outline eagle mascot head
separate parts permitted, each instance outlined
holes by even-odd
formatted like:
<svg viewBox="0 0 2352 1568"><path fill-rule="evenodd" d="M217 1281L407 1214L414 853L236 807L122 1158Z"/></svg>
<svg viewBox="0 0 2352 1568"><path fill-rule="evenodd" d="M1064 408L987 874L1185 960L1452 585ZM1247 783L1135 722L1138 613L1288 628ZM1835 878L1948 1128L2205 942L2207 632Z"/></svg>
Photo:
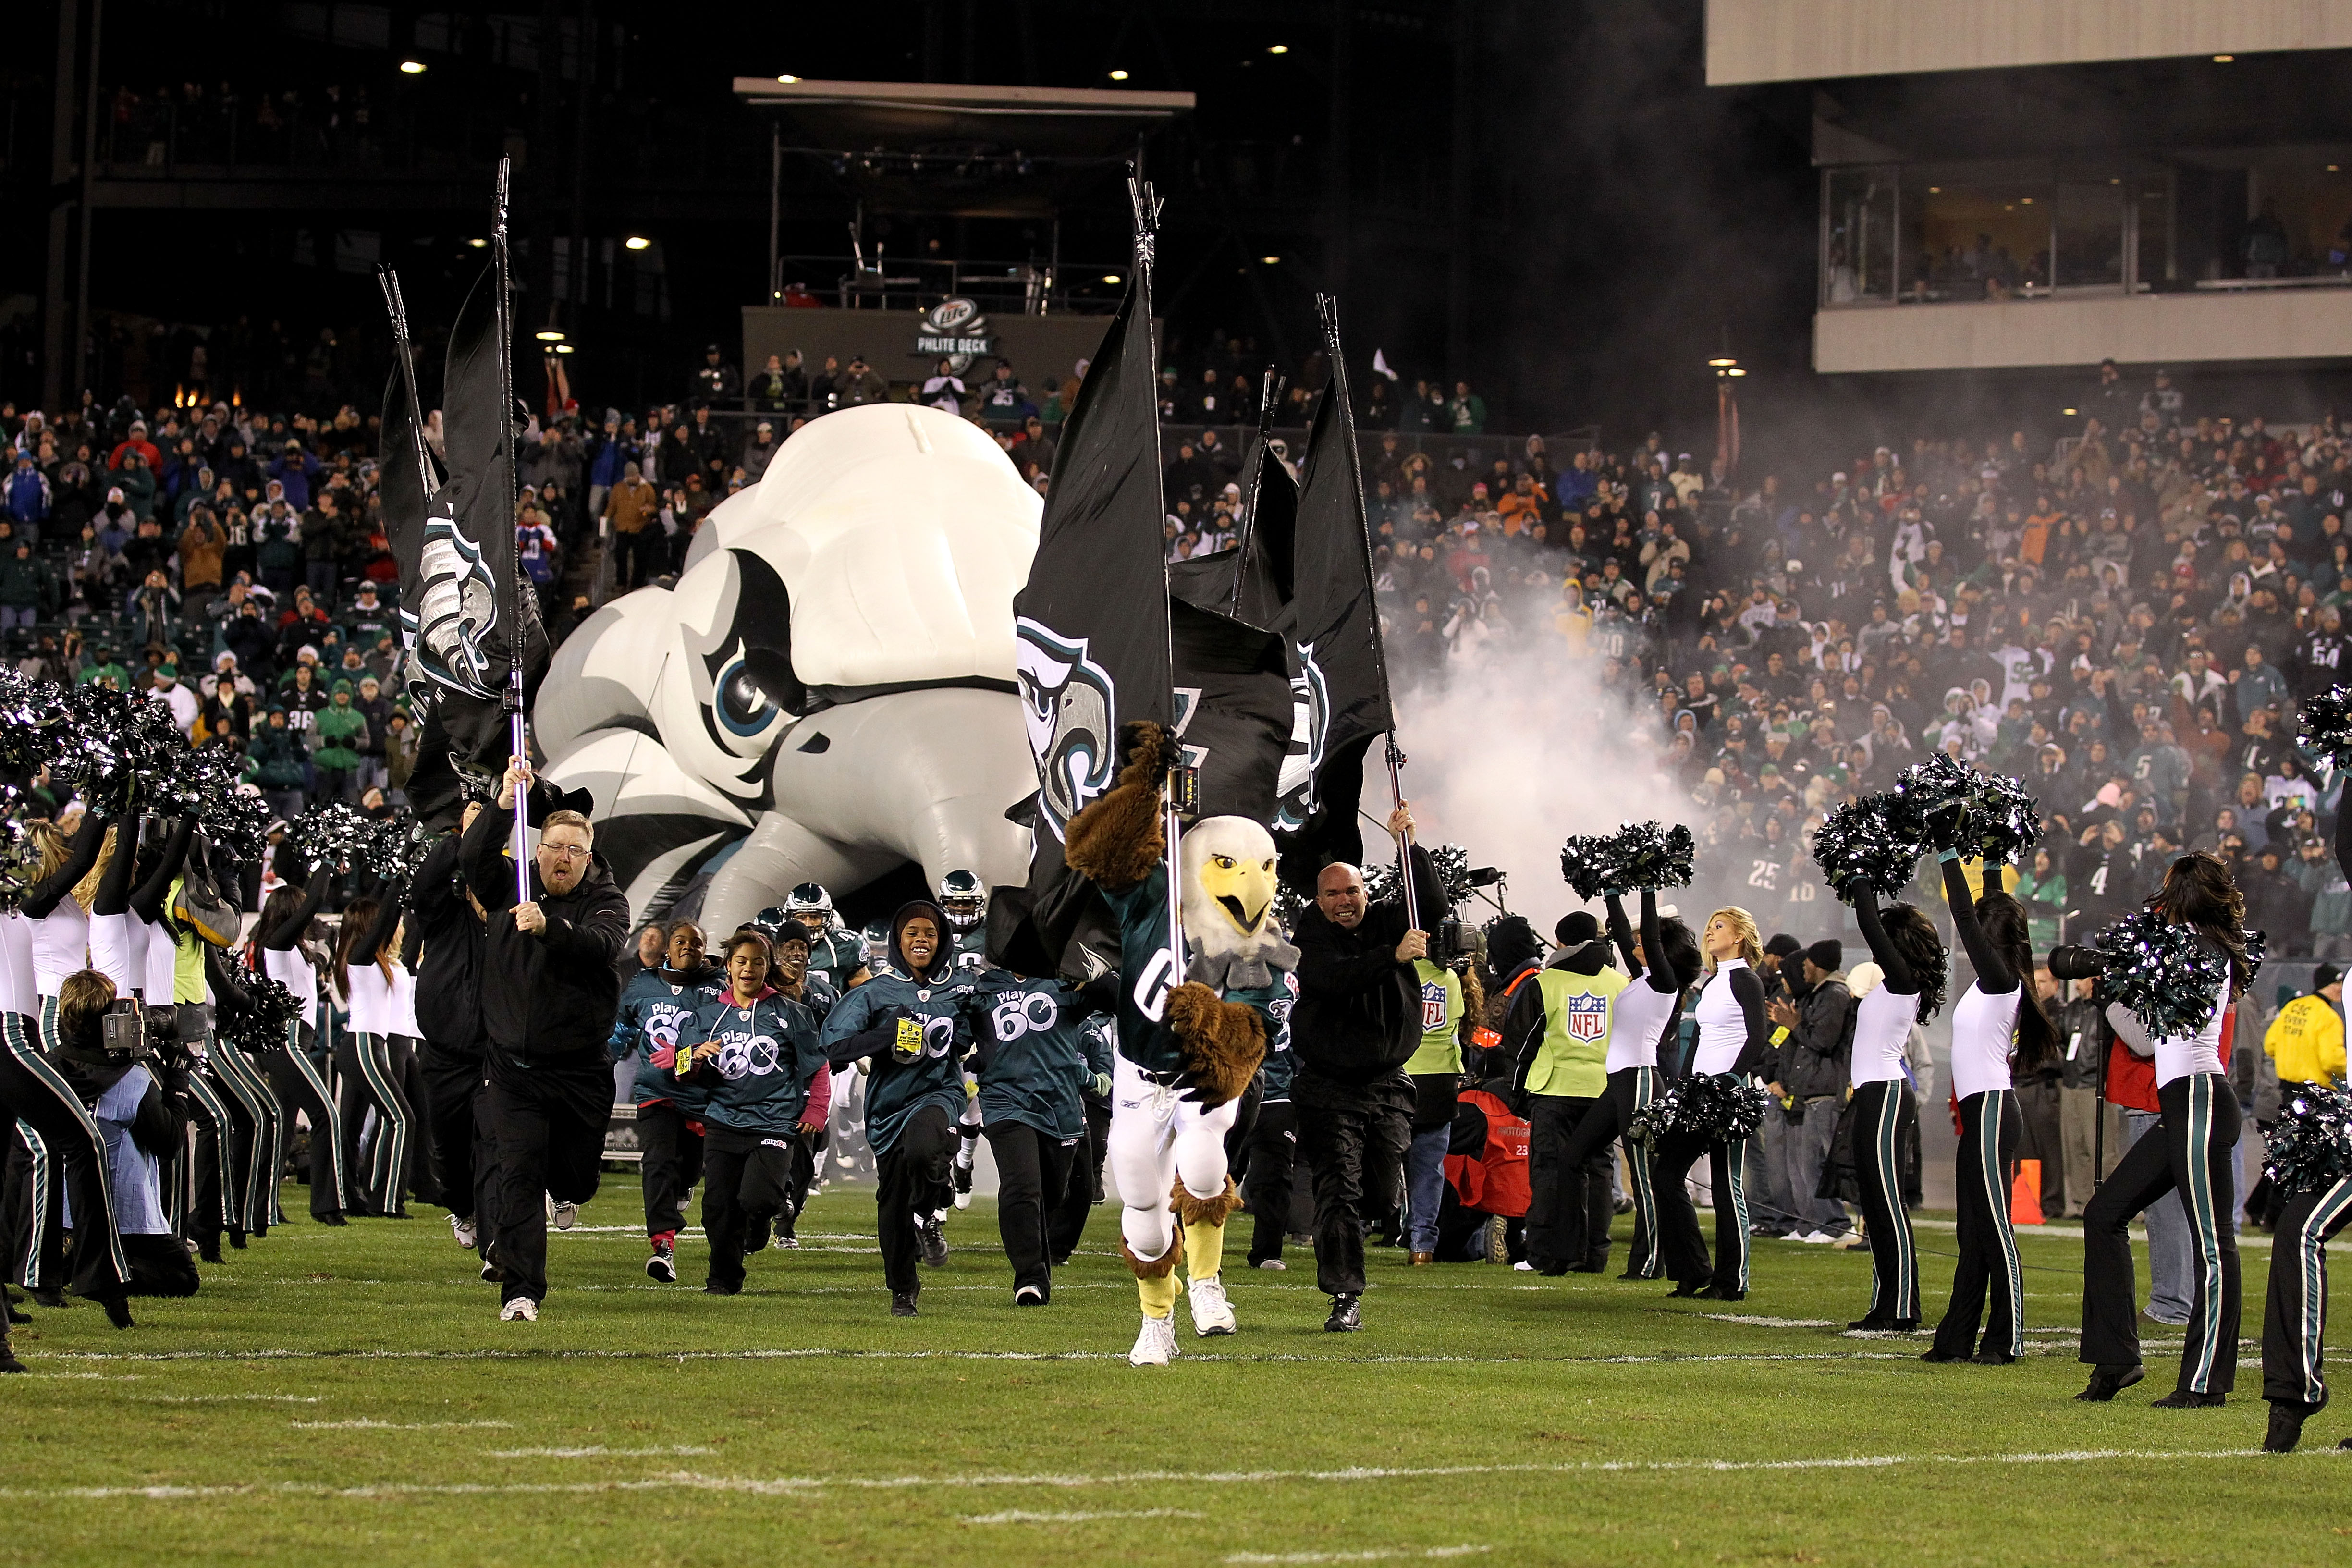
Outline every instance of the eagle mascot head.
<svg viewBox="0 0 2352 1568"><path fill-rule="evenodd" d="M1200 819L1181 838L1181 908L1186 935L1193 951L1186 978L1223 990L1265 987L1273 982L1275 969L1296 969L1299 952L1284 938L1276 916L1276 850L1266 827L1245 816L1223 816Z"/></svg>

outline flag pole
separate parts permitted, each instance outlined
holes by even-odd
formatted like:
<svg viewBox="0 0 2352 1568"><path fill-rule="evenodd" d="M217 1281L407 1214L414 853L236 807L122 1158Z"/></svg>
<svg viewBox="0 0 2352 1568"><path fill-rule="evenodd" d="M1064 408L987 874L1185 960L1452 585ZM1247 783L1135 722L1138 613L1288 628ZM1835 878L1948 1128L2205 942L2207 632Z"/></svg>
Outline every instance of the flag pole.
<svg viewBox="0 0 2352 1568"><path fill-rule="evenodd" d="M1243 514L1239 521L1229 614L1237 620L1250 548L1255 533L1266 451L1270 439L1274 405L1280 381L1273 365L1269 364L1263 371L1255 448Z"/></svg>
<svg viewBox="0 0 2352 1568"><path fill-rule="evenodd" d="M429 498L439 488L429 454L416 382L408 320L396 271L388 264L379 264L377 270L380 283L385 298L394 337L400 372L411 422L411 437L423 494Z"/></svg>
<svg viewBox="0 0 2352 1568"><path fill-rule="evenodd" d="M1132 213L1136 313L1129 321L1129 331L1141 330L1152 346L1151 363L1158 363L1157 341L1152 337L1151 285L1160 201L1149 182L1141 177L1139 160L1129 166L1128 182ZM1186 944L1182 928L1181 897L1181 822L1174 793L1163 777L1161 797L1167 892L1165 913L1169 933L1169 987L1185 983ZM1157 465L1158 426L1156 413L1152 423L1153 461ZM1167 668L1173 670L1172 627L1167 652ZM1164 549L1162 552L1162 598L1168 594Z"/></svg>
<svg viewBox="0 0 2352 1568"><path fill-rule="evenodd" d="M504 527L513 530L516 484L511 350L510 279L508 221L510 192L510 158L502 156L499 163L492 236L495 268L494 297L499 398L499 446L503 464L498 466ZM511 757L519 761L529 761L529 730L522 698L521 595L526 590L519 548L514 553L512 614L508 619L509 679L504 702L509 723ZM527 799L520 788L514 802L510 847L515 867L518 903L531 901Z"/></svg>
<svg viewBox="0 0 2352 1568"><path fill-rule="evenodd" d="M1315 299L1330 366L1330 380L1324 395L1338 399L1334 424L1342 433L1367 585L1372 584L1372 557L1364 504L1359 452L1355 442L1335 296L1318 293ZM1391 721L1384 748L1393 808L1403 805L1401 773L1407 759L1399 745L1394 727L1394 708L1387 675L1383 640L1376 603L1370 616L1370 632L1381 685L1381 703ZM1411 853L1413 836L1409 828L1398 840L1399 874L1409 929L1422 930Z"/></svg>

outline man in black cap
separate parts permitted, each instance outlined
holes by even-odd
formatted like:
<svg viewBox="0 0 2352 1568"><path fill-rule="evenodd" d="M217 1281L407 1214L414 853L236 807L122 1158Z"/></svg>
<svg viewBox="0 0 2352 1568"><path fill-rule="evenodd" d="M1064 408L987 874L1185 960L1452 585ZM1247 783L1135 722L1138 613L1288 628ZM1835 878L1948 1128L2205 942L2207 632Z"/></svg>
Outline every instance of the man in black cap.
<svg viewBox="0 0 2352 1568"><path fill-rule="evenodd" d="M703 364L695 372L693 379L693 396L707 403L716 404L739 398L741 391L740 375L736 367L724 362L719 343L712 342L706 346Z"/></svg>
<svg viewBox="0 0 2352 1568"><path fill-rule="evenodd" d="M1782 1142L1785 1184L1791 1195L1795 1240L1830 1245L1848 1234L1851 1224L1842 1203L1815 1195L1829 1156L1848 1080L1855 1008L1843 967L1843 943L1829 938L1803 949L1802 962L1790 977L1795 999L1777 998L1768 1003L1768 1014L1780 1038L1766 1070L1774 1075L1767 1089L1787 1108L1788 1129Z"/></svg>
<svg viewBox="0 0 2352 1568"><path fill-rule="evenodd" d="M1798 1217L1798 1196L1789 1186L1789 1165L1795 1117L1788 1108L1778 1104L1768 1110L1757 1134L1762 1159L1751 1167L1748 1195L1751 1212L1751 1234L1761 1237L1782 1238L1804 1233ZM1801 979L1796 963L1805 951L1803 942L1784 932L1772 935L1764 945L1760 975L1768 1004L1792 996Z"/></svg>

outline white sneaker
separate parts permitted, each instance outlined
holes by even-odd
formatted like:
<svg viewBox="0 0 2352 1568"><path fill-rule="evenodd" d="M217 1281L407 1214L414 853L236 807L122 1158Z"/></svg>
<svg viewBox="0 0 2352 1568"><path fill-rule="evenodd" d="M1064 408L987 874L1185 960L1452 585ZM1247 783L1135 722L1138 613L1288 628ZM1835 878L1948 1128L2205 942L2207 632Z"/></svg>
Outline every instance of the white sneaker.
<svg viewBox="0 0 2352 1568"><path fill-rule="evenodd" d="M1812 1245L1833 1245L1836 1238L1824 1231L1815 1230L1796 1238L1806 1244Z"/></svg>
<svg viewBox="0 0 2352 1568"><path fill-rule="evenodd" d="M547 1198L548 1218L556 1229L569 1231L576 1222L579 1205L571 1202L556 1200L550 1194Z"/></svg>
<svg viewBox="0 0 2352 1568"><path fill-rule="evenodd" d="M504 1303L499 1315L501 1321L537 1321L539 1315L537 1303L529 1298L517 1298Z"/></svg>
<svg viewBox="0 0 2352 1568"><path fill-rule="evenodd" d="M1221 1277L1191 1279L1188 1286L1188 1298L1196 1336L1230 1335L1236 1331L1235 1318L1222 1285Z"/></svg>
<svg viewBox="0 0 2352 1568"><path fill-rule="evenodd" d="M1529 1261L1523 1259L1511 1266L1515 1271L1534 1271L1534 1265Z"/></svg>
<svg viewBox="0 0 2352 1568"><path fill-rule="evenodd" d="M478 1234L475 1221L452 1214L449 1217L449 1223L457 1244L471 1251L477 1245Z"/></svg>
<svg viewBox="0 0 2352 1568"><path fill-rule="evenodd" d="M1258 1262L1255 1267L1261 1269L1279 1271L1286 1271L1287 1264L1280 1258L1269 1258Z"/></svg>
<svg viewBox="0 0 2352 1568"><path fill-rule="evenodd" d="M1154 1365L1164 1366L1179 1352L1173 1329L1172 1315L1166 1319L1143 1318L1140 1331L1129 1356L1130 1364L1136 1366Z"/></svg>

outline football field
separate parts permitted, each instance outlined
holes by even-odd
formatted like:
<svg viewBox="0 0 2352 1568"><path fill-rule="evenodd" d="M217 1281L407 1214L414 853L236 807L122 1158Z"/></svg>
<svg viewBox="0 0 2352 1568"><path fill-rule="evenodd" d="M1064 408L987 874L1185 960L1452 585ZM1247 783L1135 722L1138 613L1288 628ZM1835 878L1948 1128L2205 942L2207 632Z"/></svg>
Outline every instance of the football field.
<svg viewBox="0 0 2352 1568"><path fill-rule="evenodd" d="M1409 1270L1400 1251L1376 1251L1361 1334L1326 1335L1310 1259L1294 1249L1289 1272L1229 1270L1239 1334L1200 1341L1179 1306L1181 1358L1167 1370L1128 1367L1138 1308L1106 1205L1045 1310L1015 1310L988 1201L950 1219L950 1261L928 1276L919 1319L888 1317L868 1188L836 1188L811 1203L799 1251L761 1253L740 1298L702 1295L699 1235L680 1240L680 1285L646 1279L635 1178L615 1178L551 1248L551 1293L538 1324L505 1323L436 1210L332 1230L298 1220L207 1270L197 1299L135 1303L140 1327L116 1333L91 1303L36 1315L16 1341L32 1375L0 1380L8 1437L0 1457L12 1558L37 1564L217 1562L706 1564L1074 1563L1201 1564L1445 1561L1564 1563L2295 1563L2352 1560L2348 1405L2315 1416L2296 1456L2263 1456L2258 1335L2270 1238L2248 1233L2240 1389L2223 1410L2151 1410L2172 1383L2179 1337L2148 1341L2149 1380L2106 1406L2075 1402L2080 1237L2061 1226L2021 1231L2032 1354L2013 1368L1922 1364L1925 1338L1849 1335L1867 1300L1867 1253L1759 1242L1746 1303L1666 1300L1664 1284L1461 1265ZM1952 1231L1929 1215L1918 1232L1927 1309L1941 1313L1951 1273Z"/></svg>

